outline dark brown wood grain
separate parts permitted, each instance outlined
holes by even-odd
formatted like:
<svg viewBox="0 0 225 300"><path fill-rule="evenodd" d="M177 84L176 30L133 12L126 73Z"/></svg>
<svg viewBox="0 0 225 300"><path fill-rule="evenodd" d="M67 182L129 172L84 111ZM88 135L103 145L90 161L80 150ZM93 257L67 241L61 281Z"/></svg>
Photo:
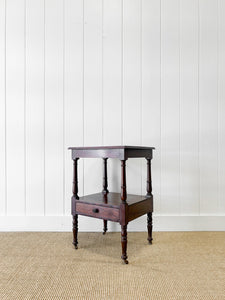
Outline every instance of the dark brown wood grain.
<svg viewBox="0 0 225 300"><path fill-rule="evenodd" d="M147 215L147 224L148 234L148 238L149 244L152 244L152 239L153 241L152 234L152 212L149 212Z"/></svg>
<svg viewBox="0 0 225 300"><path fill-rule="evenodd" d="M78 159L80 158L75 158L74 161L74 167L73 182L73 196L77 199L79 199L78 192L78 171L77 173Z"/></svg>
<svg viewBox="0 0 225 300"><path fill-rule="evenodd" d="M107 227L107 220L103 220L103 235L107 232L108 228Z"/></svg>
<svg viewBox="0 0 225 300"><path fill-rule="evenodd" d="M108 189L108 184L107 169L107 159L109 158L103 158L103 188L102 192L103 194L107 194L109 192Z"/></svg>
<svg viewBox="0 0 225 300"><path fill-rule="evenodd" d="M120 204L120 224L123 225L127 225L128 223L128 214L129 206L127 202L124 202Z"/></svg>
<svg viewBox="0 0 225 300"><path fill-rule="evenodd" d="M73 243L76 250L78 247L78 216L77 214L73 216Z"/></svg>
<svg viewBox="0 0 225 300"><path fill-rule="evenodd" d="M151 171L151 159L147 158L147 177L146 188L147 192L146 197L151 197L152 195L152 186Z"/></svg>
<svg viewBox="0 0 225 300"><path fill-rule="evenodd" d="M121 257L125 264L129 264L128 263L127 257L128 259L127 252L127 225L121 225L121 241L122 251L122 255Z"/></svg>
<svg viewBox="0 0 225 300"><path fill-rule="evenodd" d="M107 194L109 193L108 188L108 184L107 167L107 159L109 158L103 158L103 188L102 192L104 196L104 202L107 203ZM103 233L104 235L107 231L108 230L107 225L107 220L104 219L103 222Z"/></svg>
<svg viewBox="0 0 225 300"><path fill-rule="evenodd" d="M153 211L153 198L148 198L148 199L138 202L128 206L128 222L129 222L143 215Z"/></svg>
<svg viewBox="0 0 225 300"><path fill-rule="evenodd" d="M126 202L127 197L126 184L126 160L121 160L121 198L122 202Z"/></svg>
<svg viewBox="0 0 225 300"><path fill-rule="evenodd" d="M119 222L119 210L118 208L114 208L96 205L94 204L88 204L77 201L76 206L76 213L79 214L93 217L101 219L109 220L117 222Z"/></svg>
<svg viewBox="0 0 225 300"><path fill-rule="evenodd" d="M93 204L93 203L104 206L109 207L114 207L119 208L120 204L122 203L121 198L121 194L119 193L110 192L106 195L104 195L100 192L101 193L98 193L87 195L80 197L79 196L79 201L84 203L88 203ZM131 194L127 194L127 201L126 201L128 205L142 201L148 198L145 196L135 195Z"/></svg>

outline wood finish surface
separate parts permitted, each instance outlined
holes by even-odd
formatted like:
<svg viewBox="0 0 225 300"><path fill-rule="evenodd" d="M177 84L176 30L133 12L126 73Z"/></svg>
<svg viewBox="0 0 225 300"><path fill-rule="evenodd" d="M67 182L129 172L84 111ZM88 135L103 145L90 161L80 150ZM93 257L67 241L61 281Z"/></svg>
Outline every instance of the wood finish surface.
<svg viewBox="0 0 225 300"><path fill-rule="evenodd" d="M109 158L103 158L103 188L102 192L103 194L107 194L109 192L108 189L108 184L107 169L107 159Z"/></svg>
<svg viewBox="0 0 225 300"><path fill-rule="evenodd" d="M110 192L106 195L101 194L103 193L98 193L87 195L80 197L79 198L79 202L85 203L89 203L93 204L93 203L104 206L109 207L119 207L121 203L121 195L120 193ZM129 205L143 201L147 199L147 197L145 196L135 195L131 194L127 194L127 199L126 203ZM75 199L75 197L72 197L72 199Z"/></svg>
<svg viewBox="0 0 225 300"><path fill-rule="evenodd" d="M75 160L74 158L74 169L73 184L73 196L77 199L79 199L78 192L78 173L77 175L78 159L80 158L76 158Z"/></svg>
<svg viewBox="0 0 225 300"><path fill-rule="evenodd" d="M152 213L153 209L153 198L151 198L135 203L128 205L128 220L129 222L145 214L146 214L151 211Z"/></svg>
<svg viewBox="0 0 225 300"><path fill-rule="evenodd" d="M109 158L103 158L103 188L102 192L104 196L105 203L107 203L107 197L106 197L109 192L108 189L108 183L107 166L107 159ZM107 221L105 218L103 221L103 234L105 234L108 228L107 227Z"/></svg>
<svg viewBox="0 0 225 300"><path fill-rule="evenodd" d="M78 237L77 239L78 235L78 216L76 213L73 217L73 242L75 249L78 249Z"/></svg>
<svg viewBox="0 0 225 300"><path fill-rule="evenodd" d="M127 198L126 183L126 160L121 160L121 198L122 202L125 202Z"/></svg>
<svg viewBox="0 0 225 300"><path fill-rule="evenodd" d="M147 158L147 180L146 184L147 182L146 188L147 192L146 197L151 197L152 193L152 187L151 172L151 159Z"/></svg>
<svg viewBox="0 0 225 300"><path fill-rule="evenodd" d="M117 158L121 160L125 160L129 158L141 157L152 158L152 150L154 150L154 147L149 147L127 146L107 146L109 147L104 146L102 147L72 147L68 148L72 151L72 159L79 158Z"/></svg>
<svg viewBox="0 0 225 300"><path fill-rule="evenodd" d="M76 213L79 214L93 217L105 220L109 220L117 222L119 222L119 209L110 207L102 206L94 204L89 204L80 202L76 202Z"/></svg>
<svg viewBox="0 0 225 300"><path fill-rule="evenodd" d="M153 241L152 234L152 212L149 212L147 215L147 224L148 234L148 238L149 244L152 244L152 239Z"/></svg>

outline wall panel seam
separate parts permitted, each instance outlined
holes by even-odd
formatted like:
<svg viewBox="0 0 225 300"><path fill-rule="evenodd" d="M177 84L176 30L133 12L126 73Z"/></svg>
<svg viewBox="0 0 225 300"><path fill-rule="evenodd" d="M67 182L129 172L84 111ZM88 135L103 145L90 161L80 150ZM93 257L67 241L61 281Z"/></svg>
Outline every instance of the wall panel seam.
<svg viewBox="0 0 225 300"><path fill-rule="evenodd" d="M6 73L7 63L6 54L7 48L6 43L7 25L7 0L5 0L5 21L4 19L5 26L4 31L5 29L4 36L4 41L5 45L4 54L5 63L4 64L4 80L5 98L5 119L5 150L4 148L5 154L4 152L5 156L5 214L7 217L7 99L6 80Z"/></svg>
<svg viewBox="0 0 225 300"><path fill-rule="evenodd" d="M143 5L142 0L140 0L140 144L142 147L143 137L142 139L143 122L142 117L143 99L143 70L142 66L143 60L143 26L142 11ZM141 179L141 194L143 194L143 186L142 188L143 179L142 168L143 170L142 159L140 162L141 176L140 181Z"/></svg>
<svg viewBox="0 0 225 300"><path fill-rule="evenodd" d="M220 19L219 8L219 0L217 0L217 210L219 213L220 207L220 147L219 149L220 143L220 113L219 115L220 107L219 88L219 23Z"/></svg>
<svg viewBox="0 0 225 300"><path fill-rule="evenodd" d="M66 198L65 191L65 0L63 0L63 38L63 76L62 92L63 94L63 215L65 215L65 196Z"/></svg>
<svg viewBox="0 0 225 300"><path fill-rule="evenodd" d="M124 133L123 132L124 128L123 119L123 102L124 84L124 0L121 0L121 145L123 145L123 137Z"/></svg>
<svg viewBox="0 0 225 300"><path fill-rule="evenodd" d="M178 21L179 31L179 84L178 90L179 96L179 135L179 189L178 193L179 201L179 207L180 215L182 214L182 210L181 193L181 1L179 1L179 17Z"/></svg>
<svg viewBox="0 0 225 300"><path fill-rule="evenodd" d="M27 106L27 87L26 83L27 77L27 4L26 0L24 0L24 213L26 217L27 211L27 196L26 189L27 181L26 183L27 177L27 173L26 175L27 167L27 150L26 152L27 144L27 138L26 134L27 126L27 110L26 112Z"/></svg>
<svg viewBox="0 0 225 300"><path fill-rule="evenodd" d="M160 154L160 194L159 201L160 201L159 205L159 209L161 212L162 194L162 183L161 185L162 179L162 0L160 0L160 88L160 96L159 94L160 100L160 150L159 148ZM157 152L157 149L156 150Z"/></svg>
<svg viewBox="0 0 225 300"><path fill-rule="evenodd" d="M84 21L85 15L85 0L83 0L82 7L83 9L82 14L82 31L83 29L82 36L82 43L83 51L82 68L82 102L82 124L83 146L84 146L84 112L84 106L85 88L85 84L84 80L85 76L84 71L84 40L85 32L84 28L85 28L84 24L85 20ZM84 158L83 161L82 169L83 173L82 175L83 179L83 196L84 194L84 166L85 168L84 162Z"/></svg>
<svg viewBox="0 0 225 300"><path fill-rule="evenodd" d="M201 213L201 191L200 187L201 183L200 172L200 0L198 0L198 39L198 58L197 75L198 81L197 85L198 95L197 94L198 102L198 124L198 197L198 208L199 216Z"/></svg>
<svg viewBox="0 0 225 300"><path fill-rule="evenodd" d="M103 85L104 79L104 66L103 68L104 60L104 0L102 0L102 16L101 24L102 28L101 33L102 37L101 38L101 49L102 53L101 58L101 88L102 112L102 145L104 145L104 111L104 89Z"/></svg>
<svg viewBox="0 0 225 300"><path fill-rule="evenodd" d="M45 128L46 122L46 0L44 0L43 12L44 16L43 15L44 22L44 26L43 39L44 37L43 44L43 48L44 46L43 53L44 58L43 65L43 80L44 92L43 96L44 100L43 107L44 110L43 115L44 113L43 120L43 153L44 151L43 168L44 172L43 177L43 189L44 193L43 197L44 207L44 217L46 214L46 132Z"/></svg>

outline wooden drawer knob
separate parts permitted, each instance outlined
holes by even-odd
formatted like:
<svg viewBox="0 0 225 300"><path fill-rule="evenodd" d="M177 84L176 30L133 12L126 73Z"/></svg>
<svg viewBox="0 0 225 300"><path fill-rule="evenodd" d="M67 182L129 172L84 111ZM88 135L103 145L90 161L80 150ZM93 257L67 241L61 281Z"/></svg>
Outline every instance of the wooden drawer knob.
<svg viewBox="0 0 225 300"><path fill-rule="evenodd" d="M99 209L98 208L94 208L92 211L95 213L98 213L99 211Z"/></svg>

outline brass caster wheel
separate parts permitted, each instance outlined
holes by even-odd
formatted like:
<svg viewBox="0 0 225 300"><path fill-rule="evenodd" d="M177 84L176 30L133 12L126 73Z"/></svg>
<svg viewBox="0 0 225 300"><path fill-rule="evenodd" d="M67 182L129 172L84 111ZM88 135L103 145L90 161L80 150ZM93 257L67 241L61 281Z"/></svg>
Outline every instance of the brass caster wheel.
<svg viewBox="0 0 225 300"><path fill-rule="evenodd" d="M128 264L129 263L128 260L124 259L126 260L123 260L123 264Z"/></svg>
<svg viewBox="0 0 225 300"><path fill-rule="evenodd" d="M73 243L75 249L79 249L78 248L77 244Z"/></svg>
<svg viewBox="0 0 225 300"><path fill-rule="evenodd" d="M152 240L154 239L148 239L148 242L151 246L152 244Z"/></svg>

